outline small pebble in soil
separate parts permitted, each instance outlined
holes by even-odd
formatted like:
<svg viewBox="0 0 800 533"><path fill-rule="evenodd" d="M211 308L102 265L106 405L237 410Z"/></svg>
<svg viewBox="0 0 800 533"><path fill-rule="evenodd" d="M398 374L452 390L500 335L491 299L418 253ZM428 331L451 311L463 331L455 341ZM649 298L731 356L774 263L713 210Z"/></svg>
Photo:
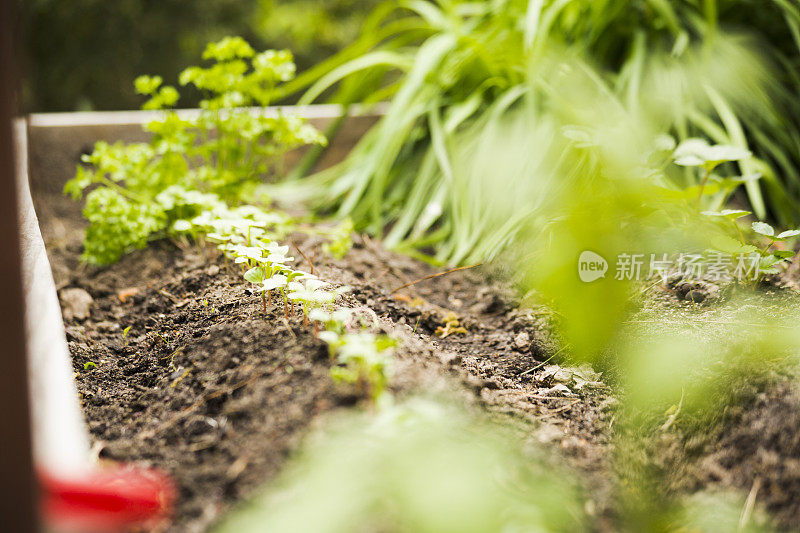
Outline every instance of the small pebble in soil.
<svg viewBox="0 0 800 533"><path fill-rule="evenodd" d="M707 296L705 292L701 290L691 290L686 293L684 300L689 301L695 303L701 303L706 300Z"/></svg>
<svg viewBox="0 0 800 533"><path fill-rule="evenodd" d="M60 295L63 316L65 321L78 320L84 320L89 317L93 299L91 295L83 289L79 288L68 288L61 291Z"/></svg>
<svg viewBox="0 0 800 533"><path fill-rule="evenodd" d="M531 342L530 335L526 331L522 331L516 335L514 339L514 345L516 349L522 352L526 351L530 348Z"/></svg>

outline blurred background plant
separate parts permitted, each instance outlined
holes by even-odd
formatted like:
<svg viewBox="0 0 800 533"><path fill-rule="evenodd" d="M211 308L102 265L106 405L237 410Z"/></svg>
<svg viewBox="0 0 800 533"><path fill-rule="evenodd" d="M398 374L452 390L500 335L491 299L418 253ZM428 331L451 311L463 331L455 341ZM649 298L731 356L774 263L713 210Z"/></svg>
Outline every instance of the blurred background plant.
<svg viewBox="0 0 800 533"><path fill-rule="evenodd" d="M112 2L93 0L26 0L18 2L25 60L24 106L30 112L90 110L126 110L139 108L140 100L132 89L134 78L145 72L161 76L167 84L177 84L177 72L201 55L206 44L228 35L241 35L257 49L292 49L300 71L305 70L355 40L368 13L379 0L201 0L189 3L178 0L119 0ZM201 98L200 92L187 92L181 101L181 107L195 107Z"/></svg>
<svg viewBox="0 0 800 533"><path fill-rule="evenodd" d="M297 101L302 90L318 83L302 101L320 98L346 102L395 98L394 109L406 111L401 124L391 117L364 142L378 144L381 160L357 152L340 171L335 201L320 207L354 215L356 226L378 234L388 225L398 222L388 244L425 248L429 244L449 248L446 229L453 209L437 201L398 207L397 198L424 196L433 177L440 182L449 171L441 156L450 154L454 134L481 118L491 107L527 81L526 64L555 43L599 66L612 89L630 104L641 95L641 72L657 58L685 63L691 60L686 54L693 42L716 48L723 65L757 54L765 67L731 82L730 86L748 92L748 99L732 99L722 82L707 98L713 102L713 109L698 111L677 97L670 105L678 114L671 126L679 138L701 133L715 142L749 146L758 158L744 164L743 174L762 173L762 181L746 185L752 209L760 219L768 215L786 226L798 222L797 202L800 197L800 105L794 97L800 87L800 6L789 0L618 0L561 2L550 0L435 1L325 0L205 0L188 5L179 1L123 0L112 3L91 0L33 0L19 3L27 69L24 99L28 111L136 109L139 105L131 83L142 71L158 75L172 85L180 68L199 55L205 43L229 35L241 35L258 49L289 48L294 52L301 76L282 93L284 103ZM722 30L736 35L740 46L721 49L714 37ZM195 107L202 95L188 90L179 106ZM407 222L422 215L436 231L422 231ZM347 91L323 91L342 77L351 80ZM712 66L706 77L713 80L719 71ZM752 89L765 80L761 94ZM439 256L455 259L444 250Z"/></svg>
<svg viewBox="0 0 800 533"><path fill-rule="evenodd" d="M483 533L505 531L533 532L586 531L587 524L579 489L566 473L546 466L546 462L531 449L526 454L511 430L484 417L470 412L451 400L417 398L387 408L381 412L352 414L332 419L307 442L298 458L275 485L228 517L216 530L221 533L266 531L277 532L313 531L320 533L363 531L390 531Z"/></svg>
<svg viewBox="0 0 800 533"><path fill-rule="evenodd" d="M764 2L623 0L595 1L498 0L490 2L437 1L433 2L385 2L376 12L375 30L286 88L298 91L309 87L299 102L310 103L341 80L358 80L363 91L392 99L386 116L339 167L293 185L287 197L316 201L320 209L351 216L357 227L385 237L389 246L435 252L436 262L463 263L485 236L476 237L471 247L459 241L458 229L465 219L477 226L480 211L465 213L455 204L454 169L463 130L484 127L518 104L522 96L540 81L531 65L539 65L555 47L595 67L598 80L632 112L641 106L661 110L660 127L681 139L699 135L715 142L749 149L757 156L738 165L741 174L761 173L761 182L746 182L746 200L760 219L768 215L789 226L798 220L797 200L800 196L800 137L797 127L800 109L794 97L800 85L798 55L800 11L794 3L778 0ZM671 172L672 180L681 185L696 184L690 173ZM649 86L643 76L658 69L661 77L651 77ZM372 47L367 42L375 32L383 35ZM663 99L656 102L647 92L655 88Z"/></svg>

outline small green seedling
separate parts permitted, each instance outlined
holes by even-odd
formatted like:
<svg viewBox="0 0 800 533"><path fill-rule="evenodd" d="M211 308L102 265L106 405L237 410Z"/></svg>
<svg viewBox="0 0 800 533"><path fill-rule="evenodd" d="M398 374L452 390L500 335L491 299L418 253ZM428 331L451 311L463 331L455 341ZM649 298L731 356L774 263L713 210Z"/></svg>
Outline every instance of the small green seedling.
<svg viewBox="0 0 800 533"><path fill-rule="evenodd" d="M728 145L710 145L705 139L695 138L689 138L680 143L674 152L674 163L680 166L701 168L702 172L696 203L698 210L707 185L712 176L712 172L720 165L727 162L739 161L750 158L752 154L749 150L739 147Z"/></svg>
<svg viewBox="0 0 800 533"><path fill-rule="evenodd" d="M390 366L390 356L396 344L395 340L387 336L362 332L354 334L348 333L340 336L326 335L325 341L335 346L336 356L338 364L331 369L331 374L334 380L347 383L355 384L362 393L370 396L374 403L385 392L388 381Z"/></svg>
<svg viewBox="0 0 800 533"><path fill-rule="evenodd" d="M324 290L329 284L323 281L315 279L307 279L304 285L296 282L291 288L293 290L288 294L288 298L293 301L297 301L301 303L304 315L304 325L308 324L309 314L310 311L334 303L337 297L349 291L349 287L345 286L330 290Z"/></svg>
<svg viewBox="0 0 800 533"><path fill-rule="evenodd" d="M84 370L88 370L95 369L97 368L97 364L93 362L89 361L83 365Z"/></svg>
<svg viewBox="0 0 800 533"><path fill-rule="evenodd" d="M800 230L790 230L782 232L776 235L775 230L772 226L764 222L757 221L752 224L753 231L767 238L769 242L764 248L760 250L761 262L761 266L760 271L764 273L778 273L776 265L794 257L795 252L790 250L770 250L775 243L800 235Z"/></svg>
<svg viewBox="0 0 800 533"><path fill-rule="evenodd" d="M130 331L132 326L128 326L123 330L122 337L123 343L123 347L127 346L128 344L128 335Z"/></svg>
<svg viewBox="0 0 800 533"><path fill-rule="evenodd" d="M705 211L701 214L712 217L718 217L729 222L734 228L742 245L747 245L747 243L742 232L737 220L752 214L750 211L733 209L726 209L721 211Z"/></svg>

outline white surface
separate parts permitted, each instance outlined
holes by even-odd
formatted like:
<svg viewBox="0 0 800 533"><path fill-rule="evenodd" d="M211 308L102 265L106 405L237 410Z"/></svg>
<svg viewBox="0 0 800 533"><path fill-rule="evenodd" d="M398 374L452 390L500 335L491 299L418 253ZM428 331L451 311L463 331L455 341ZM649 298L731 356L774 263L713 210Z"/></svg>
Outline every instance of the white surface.
<svg viewBox="0 0 800 533"><path fill-rule="evenodd" d="M28 186L26 132L24 121L16 121L14 130L17 149L18 182L22 255L23 286L26 308L27 345L32 412L34 455L38 469L44 467L52 474L68 477L81 474L91 467L89 439L79 403L56 289Z"/></svg>
<svg viewBox="0 0 800 533"><path fill-rule="evenodd" d="M28 122L31 127L64 127L118 125L140 125L163 116L164 111L112 111L108 112L79 112L31 114ZM253 112L265 112L269 115L276 115L280 111L285 111L293 115L308 119L325 118L333 119L342 115L343 106L332 104L321 104L323 105L292 106L261 108L251 108ZM366 108L356 105L350 107L350 115L357 116L363 114L379 114L384 113L387 105L380 103ZM184 118L192 118L199 115L200 109L182 109L177 111L178 115Z"/></svg>

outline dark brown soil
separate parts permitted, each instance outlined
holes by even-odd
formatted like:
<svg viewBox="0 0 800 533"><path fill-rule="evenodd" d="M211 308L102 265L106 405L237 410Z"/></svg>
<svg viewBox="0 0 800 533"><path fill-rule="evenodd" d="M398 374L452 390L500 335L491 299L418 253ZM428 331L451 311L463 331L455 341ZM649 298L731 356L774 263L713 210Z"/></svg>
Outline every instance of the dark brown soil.
<svg viewBox="0 0 800 533"><path fill-rule="evenodd" d="M223 261L195 249L180 250L169 242L159 242L125 257L117 264L103 270L79 265L81 223L75 208L56 196L37 203L58 289L82 288L94 298L89 319L66 321L68 339L85 414L100 457L161 467L173 475L181 490L173 531L202 531L226 508L275 474L318 414L360 402L358 394L331 383L326 348L297 317L285 319L283 306L272 305L263 317L259 297L250 294L239 273L228 271ZM525 421L530 438L559 447L572 465L584 472L596 500L590 505L601 519L608 513L611 487L604 452L609 438L607 429L615 402L602 382L574 391L562 384L571 374L556 379L557 366L545 360L556 352L559 343L548 334L547 313L520 312L508 287L488 281L484 272L456 272L392 293L399 286L437 271L424 263L385 250L376 242L358 236L350 253L340 262L325 258L316 239L297 235L294 239L324 279L353 287L348 305L374 310L383 328L401 340L391 386L395 394L446 389L501 416ZM463 328L441 339L434 332L454 316Z"/></svg>
<svg viewBox="0 0 800 533"><path fill-rule="evenodd" d="M796 377L771 376L768 387L757 378L742 386L738 394L750 397L739 405L732 404L726 413L724 423L706 425L702 431L676 431L662 441L660 462L670 472L667 479L671 489L682 493L713 489L738 489L743 494L751 494L760 508L767 510L774 520L774 524L779 531L800 531L800 432L800 391Z"/></svg>
<svg viewBox="0 0 800 533"><path fill-rule="evenodd" d="M724 429L718 440L711 445L698 468L698 484L709 486L718 485L736 487L746 491L756 491L756 497L775 517L779 526L786 531L799 529L800 505L800 433L800 392L795 382L783 381L766 392L758 393L754 402Z"/></svg>
<svg viewBox="0 0 800 533"><path fill-rule="evenodd" d="M108 269L79 266L81 227L78 207L61 198L46 196L36 200L58 288L83 288L94 298L89 319L65 323L78 384L91 433L100 457L157 466L173 474L181 491L173 531L202 531L233 503L278 473L285 460L319 414L363 402L356 392L333 385L328 373L330 365L323 345L296 317L285 320L283 308L273 305L263 317L259 297L249 294L239 274L227 271L223 262L195 249L181 250L164 241L130 255ZM425 263L384 250L378 242L357 236L354 249L341 261L325 258L316 239L297 234L294 239L325 280L354 287L347 304L374 310L381 327L401 340L391 387L399 395L433 389L449 390L501 417L522 425L530 438L553 448L588 488L587 508L598 531L615 531L615 477L611 464L616 400L608 387L590 371L558 367L560 344L552 332L551 315L545 308L520 310L512 289L480 268L456 272L396 290L400 286L437 272ZM698 444L688 435L674 434L658 462L672 466L681 479L670 482L675 491L690 492L711 487L732 487L748 493L759 478L758 504L768 506L784 529L800 528L800 436L800 393L788 381L753 393L738 412ZM692 305L676 285L659 295L666 305ZM714 288L689 287L704 292L703 305L714 305Z"/></svg>
<svg viewBox="0 0 800 533"><path fill-rule="evenodd" d="M184 254L169 245L160 244L125 258L119 265L72 284L86 289L95 299L90 320L83 324L68 324L67 333L86 416L101 457L124 461L142 461L166 469L176 477L181 489L178 513L180 527L198 528L218 515L220 503L232 500L274 473L300 432L315 415L354 400L336 393L328 376L329 363L325 346L309 335L298 335L282 321L284 312L271 308L265 320L253 298L247 296L235 275L229 275L192 254ZM121 303L118 292L129 288L139 291ZM83 370L88 361L97 364L95 369ZM123 328L132 328L123 340Z"/></svg>

